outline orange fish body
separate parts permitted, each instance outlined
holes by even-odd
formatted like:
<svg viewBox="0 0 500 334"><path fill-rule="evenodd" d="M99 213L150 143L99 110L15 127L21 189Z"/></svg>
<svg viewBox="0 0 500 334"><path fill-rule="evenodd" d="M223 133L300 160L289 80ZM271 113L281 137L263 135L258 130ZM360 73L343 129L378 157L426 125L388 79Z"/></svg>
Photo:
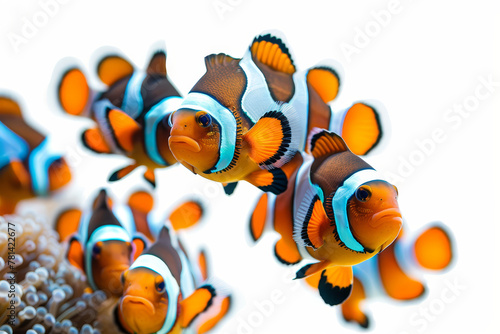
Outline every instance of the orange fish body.
<svg viewBox="0 0 500 334"><path fill-rule="evenodd" d="M154 244L142 253L123 275L123 295L120 300L117 313L120 326L125 332L142 334L151 333L181 333L187 328L196 328L198 333L203 333L212 328L228 311L231 297L220 292L213 284L207 282L201 283L205 278L203 269L199 270L189 260L184 249L175 235L168 227L164 226Z"/></svg>
<svg viewBox="0 0 500 334"><path fill-rule="evenodd" d="M303 278L318 273L322 276L318 289L325 302L331 305L339 304L348 297L351 290L353 277L352 266L367 260L380 252L391 244L397 236L402 226L402 221L397 202L397 190L377 174L371 166L350 151L343 140L337 135L328 131L315 129L310 137L311 150L314 160L305 161L292 177L287 191L275 197L266 194L259 200L251 220L251 234L256 241L262 234L266 225L270 223L281 236L275 247L275 253L280 261L286 264L295 264L304 259L316 261L299 269L296 278Z"/></svg>
<svg viewBox="0 0 500 334"><path fill-rule="evenodd" d="M176 159L191 171L209 179L227 184L245 180L265 191L269 191L278 194L286 189L289 172L281 170L293 157L296 152L305 150L306 134L314 127L329 128L345 136L349 146L358 154L365 154L377 145L382 135L379 115L375 109L363 103L357 103L347 110L333 113L327 103L335 98L339 89L339 78L333 67L327 64L321 64L306 71L297 72L288 48L283 39L272 34L263 34L255 38L243 58L236 59L224 54L210 55L205 58L207 72L196 84L170 119L172 128L169 146ZM229 193L235 188L232 184Z"/></svg>
<svg viewBox="0 0 500 334"><path fill-rule="evenodd" d="M120 154L133 159L134 163L115 172L110 177L110 181L116 181L126 176L137 167L143 165L148 168L144 175L145 179L154 186L155 182L154 169L163 168L177 163L169 149L168 144L170 129L167 122L162 120L180 106L181 96L166 76L166 51L157 51L153 56L146 71L134 69L133 65L124 58L116 55L108 55L99 62L98 69L98 74L102 82L107 85L108 89L102 92L94 92L90 89L83 71L78 66L64 68L64 73L59 81L58 90L58 101L62 109L70 115L87 116L92 118L98 126L87 130L82 135L82 141L85 146L97 153Z"/></svg>
<svg viewBox="0 0 500 334"><path fill-rule="evenodd" d="M342 304L342 315L346 321L355 323L364 328L368 328L371 322L367 314L363 312L361 306L364 300L384 296L395 300L406 301L417 299L424 295L426 289L420 278L423 272L438 272L448 268L453 259L453 243L451 235L441 223L434 223L427 227L417 235L410 236L407 232L401 233L394 243L389 246L385 251L365 262L354 267L354 282L351 296ZM319 276L311 277L308 281L313 287L317 287Z"/></svg>
<svg viewBox="0 0 500 334"><path fill-rule="evenodd" d="M121 274L130 267L131 262L145 249L146 242L143 238L138 236L132 237L128 231L117 218L111 209L105 190L101 190L95 201L93 211L88 215L76 209L70 209L63 212L58 218L56 224L56 229L59 233L62 240L68 240L68 250L66 255L69 262L86 274L88 283L92 290L102 290L109 295L120 296L122 292Z"/></svg>
<svg viewBox="0 0 500 334"><path fill-rule="evenodd" d="M71 173L68 165L60 153L55 152L47 138L27 124L24 119L18 103L9 97L0 95L0 215L13 213L16 205L19 201L37 196L44 196L66 185L71 179Z"/></svg>

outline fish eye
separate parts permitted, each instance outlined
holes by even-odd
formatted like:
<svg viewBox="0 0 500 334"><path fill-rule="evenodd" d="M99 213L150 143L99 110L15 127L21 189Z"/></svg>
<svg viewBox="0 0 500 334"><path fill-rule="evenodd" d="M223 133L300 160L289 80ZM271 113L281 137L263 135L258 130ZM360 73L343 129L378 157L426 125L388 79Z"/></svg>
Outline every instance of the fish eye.
<svg viewBox="0 0 500 334"><path fill-rule="evenodd" d="M162 277L160 276L159 275L156 279L155 286L157 292L160 293L164 293L165 291L165 283Z"/></svg>
<svg viewBox="0 0 500 334"><path fill-rule="evenodd" d="M200 112L197 112L195 117L197 122L200 126L205 128L211 125L212 121L212 117L207 113L203 111L198 111Z"/></svg>
<svg viewBox="0 0 500 334"><path fill-rule="evenodd" d="M102 244L103 243L99 242L97 243L93 246L92 253L94 255L100 255L102 248Z"/></svg>
<svg viewBox="0 0 500 334"><path fill-rule="evenodd" d="M369 186L368 186L365 185L360 187L356 190L355 195L358 200L362 202L365 202L369 200L371 196L371 191Z"/></svg>

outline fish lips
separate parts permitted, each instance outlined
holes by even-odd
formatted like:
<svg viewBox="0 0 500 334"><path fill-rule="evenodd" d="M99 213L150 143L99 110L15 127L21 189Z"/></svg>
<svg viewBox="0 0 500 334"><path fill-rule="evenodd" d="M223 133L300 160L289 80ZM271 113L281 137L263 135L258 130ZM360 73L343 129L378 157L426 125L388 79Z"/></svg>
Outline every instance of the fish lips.
<svg viewBox="0 0 500 334"><path fill-rule="evenodd" d="M381 225L390 221L393 222L398 222L402 225L402 216L400 211L396 208L389 208L376 213L372 217L370 224L373 227L377 227Z"/></svg>
<svg viewBox="0 0 500 334"><path fill-rule="evenodd" d="M120 305L121 312L124 313L126 309L131 308L133 309L138 307L142 308L147 312L152 314L150 315L155 315L156 311L156 309L151 301L150 301L146 298L138 296L129 295L125 295L121 298ZM134 310L131 311L134 312Z"/></svg>
<svg viewBox="0 0 500 334"><path fill-rule="evenodd" d="M192 152L197 153L201 151L201 147L199 143L195 140L187 136L179 135L171 135L168 140L169 146L172 151L174 151L173 147L172 146L179 149L183 149L188 150Z"/></svg>

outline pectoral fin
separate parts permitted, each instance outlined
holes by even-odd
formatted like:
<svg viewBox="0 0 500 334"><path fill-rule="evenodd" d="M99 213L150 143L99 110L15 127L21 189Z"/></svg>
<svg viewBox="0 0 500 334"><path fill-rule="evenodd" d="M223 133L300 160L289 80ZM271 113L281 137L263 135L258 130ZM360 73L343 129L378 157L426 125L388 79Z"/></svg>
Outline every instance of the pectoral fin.
<svg viewBox="0 0 500 334"><path fill-rule="evenodd" d="M98 128L92 128L85 130L82 134L82 142L84 146L93 151L97 153L103 153L107 154L112 153L112 151L106 141L104 137Z"/></svg>
<svg viewBox="0 0 500 334"><path fill-rule="evenodd" d="M80 242L76 237L72 237L70 240L68 245L67 258L71 265L72 265L77 268L83 272L85 272L84 261L84 254L82 246Z"/></svg>
<svg viewBox="0 0 500 334"><path fill-rule="evenodd" d="M127 166L116 171L109 177L109 181L112 182L120 180L124 177L126 176L139 166L138 164L130 164L132 165Z"/></svg>
<svg viewBox="0 0 500 334"><path fill-rule="evenodd" d="M139 236L135 236L132 240L133 248L133 254L132 256L134 262L142 253L147 247L147 243L145 239L143 237Z"/></svg>
<svg viewBox="0 0 500 334"><path fill-rule="evenodd" d="M121 149L128 152L132 151L134 146L134 142L136 134L140 132L142 128L135 120L124 112L118 109L107 109L107 119L114 138Z"/></svg>
<svg viewBox="0 0 500 334"><path fill-rule="evenodd" d="M194 319L207 309L211 304L212 301L215 296L215 289L210 285L204 285L196 290L188 297L180 302L181 314L181 327L186 328L192 323Z"/></svg>

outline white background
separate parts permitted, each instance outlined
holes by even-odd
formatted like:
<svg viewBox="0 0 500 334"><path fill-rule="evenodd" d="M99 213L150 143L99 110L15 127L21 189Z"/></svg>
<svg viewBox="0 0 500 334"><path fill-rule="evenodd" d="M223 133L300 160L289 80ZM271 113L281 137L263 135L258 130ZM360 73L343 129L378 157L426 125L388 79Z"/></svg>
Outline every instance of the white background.
<svg viewBox="0 0 500 334"><path fill-rule="evenodd" d="M342 91L332 105L339 110L361 99L376 99L384 102L392 123L392 136L385 150L367 160L382 173L402 176L395 182L399 189L401 208L409 229L414 230L429 222L439 220L448 225L456 238L456 262L446 273L425 275L429 293L419 302L407 304L392 303L385 299L371 300L367 305L374 324L372 333L498 333L499 292L498 247L499 230L498 203L499 199L498 116L500 82L498 8L493 1L326 1L199 0L195 1L86 1L70 0L51 8L50 15L44 14L44 1L0 1L0 89L20 97L27 118L39 129L53 135L63 146L74 169L74 182L53 199L26 203L19 209L50 217L67 205L83 205L98 187L105 186L109 173L126 164L125 159L93 155L79 145L79 133L91 125L90 121L63 115L53 102L54 86L50 84L54 68L63 57L74 57L87 69L94 87L99 87L91 63L95 50L104 46L117 47L140 68L148 62L150 45L159 40L165 41L168 53L167 68L170 77L182 94L186 94L204 72L203 56L223 52L240 58L255 35L266 29L279 29L285 33L299 69L304 69L326 58L333 58L343 66ZM195 193L206 203L207 215L202 224L184 235L185 242L194 254L201 247L208 249L212 272L231 286L234 292L234 307L229 317L218 329L217 333L351 333L358 329L341 321L338 310L325 305L317 294L301 284L288 279L297 268L285 268L274 259L272 249L275 237L271 233L253 248L248 241L248 217L259 191L247 184L241 184L232 197L226 197L218 185L192 175L180 166L158 172L156 214L161 216L180 199ZM125 200L132 189L149 188L137 172L109 188L118 202ZM435 131L441 132L440 140L424 154L417 143L430 140ZM279 303L262 313L256 305L276 294L280 295ZM465 105L471 111L459 118L448 110ZM375 20L378 12L392 9L383 26ZM480 78L496 83L488 92ZM37 30L26 35L26 25L37 24ZM456 294L450 293L449 283L461 286ZM350 55L342 51L348 44L357 51ZM455 297L453 302L443 302L442 294ZM364 41L360 34L370 34Z"/></svg>

